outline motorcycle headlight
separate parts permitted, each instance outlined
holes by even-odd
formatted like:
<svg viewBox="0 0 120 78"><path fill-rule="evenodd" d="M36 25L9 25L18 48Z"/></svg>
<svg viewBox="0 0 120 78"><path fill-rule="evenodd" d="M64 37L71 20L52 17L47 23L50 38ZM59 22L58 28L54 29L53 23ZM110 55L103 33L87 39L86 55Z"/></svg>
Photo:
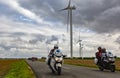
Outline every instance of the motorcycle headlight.
<svg viewBox="0 0 120 78"><path fill-rule="evenodd" d="M115 61L115 59L113 58L109 58L109 61Z"/></svg>
<svg viewBox="0 0 120 78"><path fill-rule="evenodd" d="M113 60L111 59L113 58L109 58L109 61Z"/></svg>
<svg viewBox="0 0 120 78"><path fill-rule="evenodd" d="M57 62L61 62L63 59L64 58L60 58L56 57L55 59Z"/></svg>

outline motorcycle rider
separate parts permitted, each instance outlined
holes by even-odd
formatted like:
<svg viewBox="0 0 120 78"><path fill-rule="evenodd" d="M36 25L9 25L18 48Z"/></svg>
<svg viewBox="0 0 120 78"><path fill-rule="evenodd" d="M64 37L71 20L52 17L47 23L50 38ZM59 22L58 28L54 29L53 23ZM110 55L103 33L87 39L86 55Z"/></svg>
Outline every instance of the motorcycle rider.
<svg viewBox="0 0 120 78"><path fill-rule="evenodd" d="M101 63L102 50L102 48L100 47L98 47L98 52L96 52L96 57L98 60L97 64L100 65Z"/></svg>
<svg viewBox="0 0 120 78"><path fill-rule="evenodd" d="M50 63L55 50L59 48L58 45L54 45L54 48L50 50L50 52L48 56L49 57L48 60L48 64L50 67Z"/></svg>
<svg viewBox="0 0 120 78"><path fill-rule="evenodd" d="M97 52L96 54L96 58L94 59L99 58L97 59L99 60L95 60L95 64L99 62L97 61L99 61L100 64L97 64L99 69L102 71L105 69L110 70L112 71L110 72L115 72L115 66L114 61L115 63L115 58L111 52L106 52L106 48L102 48L101 51L101 55L100 53L101 57L100 58L98 53L100 52Z"/></svg>

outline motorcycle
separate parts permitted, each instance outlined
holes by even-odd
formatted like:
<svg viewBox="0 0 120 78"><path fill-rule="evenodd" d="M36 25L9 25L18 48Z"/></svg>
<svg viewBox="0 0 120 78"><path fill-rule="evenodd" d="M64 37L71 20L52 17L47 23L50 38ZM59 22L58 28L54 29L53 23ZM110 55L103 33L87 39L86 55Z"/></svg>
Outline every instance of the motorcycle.
<svg viewBox="0 0 120 78"><path fill-rule="evenodd" d="M115 60L116 56L112 56L114 55L110 52L107 52L106 56L101 58L101 60L98 64L98 59L96 57L94 60L95 64L98 65L99 70L103 71L105 69L112 71L110 72L115 72L115 68L116 69L114 62L115 64Z"/></svg>
<svg viewBox="0 0 120 78"><path fill-rule="evenodd" d="M53 73L57 72L58 75L61 75L62 66L63 62L63 57L64 57L60 49L57 49L57 51L56 49L54 53L51 57L51 61L49 66Z"/></svg>

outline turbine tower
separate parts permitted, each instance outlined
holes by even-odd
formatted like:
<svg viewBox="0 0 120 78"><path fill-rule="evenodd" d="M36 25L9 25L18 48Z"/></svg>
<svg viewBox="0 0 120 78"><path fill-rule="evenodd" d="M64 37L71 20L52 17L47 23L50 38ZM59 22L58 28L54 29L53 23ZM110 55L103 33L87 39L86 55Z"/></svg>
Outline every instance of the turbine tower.
<svg viewBox="0 0 120 78"><path fill-rule="evenodd" d="M73 56L73 34L72 21L72 10L75 10L77 8L75 6L71 6L71 0L69 0L69 3L67 7L61 10L67 10L68 12L67 23L67 32L68 30L68 26L69 24L68 23L70 23L70 47L71 59Z"/></svg>

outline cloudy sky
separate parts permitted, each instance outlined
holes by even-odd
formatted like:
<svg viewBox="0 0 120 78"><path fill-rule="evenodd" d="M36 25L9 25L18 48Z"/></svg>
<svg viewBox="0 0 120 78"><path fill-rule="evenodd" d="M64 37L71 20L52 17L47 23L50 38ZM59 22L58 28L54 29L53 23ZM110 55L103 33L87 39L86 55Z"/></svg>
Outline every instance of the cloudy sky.
<svg viewBox="0 0 120 78"><path fill-rule="evenodd" d="M60 11L60 9L66 8L68 4L68 0L0 0L0 58L15 57L28 57L35 56L39 57L43 56L47 56L48 52L53 46L55 44L59 42L60 49L62 50L64 54L70 56L69 47L70 40L69 32L67 32L67 11ZM77 9L73 11L73 38L74 56L79 56L79 44L77 43L79 39L79 35L80 35L80 39L82 39L83 49L82 48L83 53L83 56L89 57L90 56L92 57L96 51L98 46L100 46L104 47L109 51L113 52L115 55L120 56L120 26L120 0L72 0L72 7L74 4L76 8Z"/></svg>

